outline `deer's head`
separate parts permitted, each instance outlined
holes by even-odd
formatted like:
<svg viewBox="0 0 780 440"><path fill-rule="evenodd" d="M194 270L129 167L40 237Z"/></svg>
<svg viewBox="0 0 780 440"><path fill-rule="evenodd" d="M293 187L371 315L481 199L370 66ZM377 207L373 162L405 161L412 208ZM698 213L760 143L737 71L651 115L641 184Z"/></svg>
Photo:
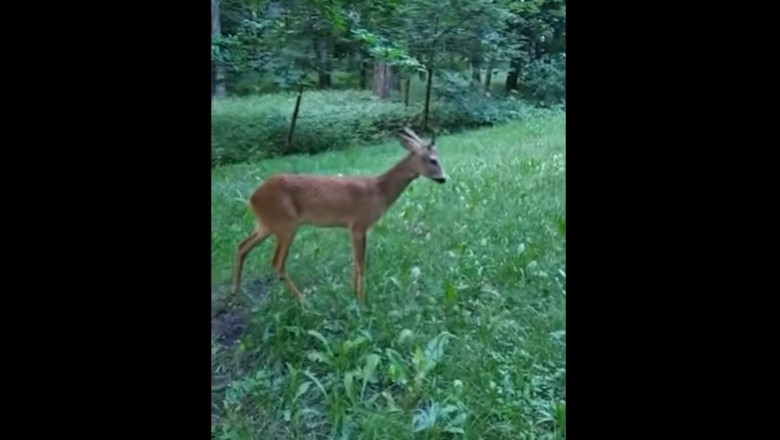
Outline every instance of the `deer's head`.
<svg viewBox="0 0 780 440"><path fill-rule="evenodd" d="M441 184L445 183L446 177L439 159L435 144L435 132L430 141L426 142L422 141L410 128L405 127L398 132L401 145L412 153L412 159L411 163L417 173Z"/></svg>

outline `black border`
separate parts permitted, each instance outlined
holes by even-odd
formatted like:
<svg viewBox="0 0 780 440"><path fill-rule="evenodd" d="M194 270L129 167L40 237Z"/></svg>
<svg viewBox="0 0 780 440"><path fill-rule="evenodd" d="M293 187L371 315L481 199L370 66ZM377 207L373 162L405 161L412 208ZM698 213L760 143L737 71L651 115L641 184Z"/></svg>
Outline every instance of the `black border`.
<svg viewBox="0 0 780 440"><path fill-rule="evenodd" d="M577 438L595 435L601 438L636 437L638 433L651 438L698 437L712 429L724 433L726 418L716 418L717 393L727 393L721 382L706 383L710 371L721 368L725 357L712 354L712 329L724 328L723 315L710 313L716 294L727 287L712 260L725 257L712 246L719 235L706 230L709 222L718 222L725 210L711 204L714 195L722 207L724 193L709 193L724 168L708 164L714 146L726 139L726 123L714 114L724 111L718 84L707 84L708 76L724 68L723 52L740 51L710 38L701 25L719 26L732 20L714 20L703 8L636 3L570 2L567 7L567 433ZM705 55L714 52L713 65L705 64ZM729 312L729 324L741 318Z"/></svg>
<svg viewBox="0 0 780 440"><path fill-rule="evenodd" d="M31 156L17 165L43 163L32 176L16 182L26 182L22 195L38 212L28 220L34 230L24 235L43 239L37 245L27 245L28 290L17 297L31 302L13 314L24 319L26 336L19 345L27 352L12 362L30 379L14 381L21 394L34 398L34 408L18 399L12 403L35 417L30 429L131 435L135 438L159 437L208 438L210 430L210 85L210 7L208 3L182 5L164 2L146 5L35 5L35 12L17 16L29 26L16 35L30 43L29 33L48 33L41 43L24 49L30 62L8 58L30 73L16 72L29 83L24 89L28 117L37 114L39 123L20 152Z"/></svg>

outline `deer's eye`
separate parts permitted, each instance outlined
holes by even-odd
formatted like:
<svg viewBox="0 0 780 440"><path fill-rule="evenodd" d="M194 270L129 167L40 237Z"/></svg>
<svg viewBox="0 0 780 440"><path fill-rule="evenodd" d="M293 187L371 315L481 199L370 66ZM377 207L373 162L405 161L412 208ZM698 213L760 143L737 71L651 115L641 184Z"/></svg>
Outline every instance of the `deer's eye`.
<svg viewBox="0 0 780 440"><path fill-rule="evenodd" d="M431 157L430 162L433 165L437 165L438 163L436 159Z"/></svg>

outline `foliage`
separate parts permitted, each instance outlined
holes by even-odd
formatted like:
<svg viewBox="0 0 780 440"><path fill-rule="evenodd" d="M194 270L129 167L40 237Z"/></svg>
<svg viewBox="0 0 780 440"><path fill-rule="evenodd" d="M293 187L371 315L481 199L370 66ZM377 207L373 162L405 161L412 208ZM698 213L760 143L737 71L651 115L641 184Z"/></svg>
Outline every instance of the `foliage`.
<svg viewBox="0 0 780 440"><path fill-rule="evenodd" d="M302 228L293 245L287 269L290 276L309 297L302 310L296 307L281 283L272 277L265 300L249 303L251 317L245 335L232 347L213 342L213 439L273 438L416 439L460 438L511 439L565 439L566 395L565 114L549 112L522 121L484 130L438 138L441 159L451 179L444 186L421 180L413 183L369 235L366 279L367 309L356 309L350 285L351 261L348 233L339 230ZM312 157L288 156L252 164L223 167L212 171L212 277L218 284L213 295L218 298L227 291L236 244L254 226L244 200L262 179L279 170L312 173L376 174L383 171L406 154L396 141L369 149L354 148ZM250 253L246 265L246 282L270 274L271 243Z"/></svg>
<svg viewBox="0 0 780 440"><path fill-rule="evenodd" d="M444 71L439 73L439 79L435 84L434 88L441 102L435 106L438 123L450 127L474 128L527 118L534 110L525 102L512 96L502 99L498 99L483 91L481 87L472 85L469 78L463 73L451 71Z"/></svg>
<svg viewBox="0 0 780 440"><path fill-rule="evenodd" d="M564 101L566 96L566 64L565 53L553 56L547 57L531 62L523 72L523 84L526 90L526 96L535 100L543 104L555 104Z"/></svg>
<svg viewBox="0 0 780 440"><path fill-rule="evenodd" d="M414 127L421 127L421 103L406 107L398 102L380 101L367 92L340 90L336 91L314 91L304 93L291 152L310 154L362 144L376 143L394 135L399 127L408 124ZM212 162L214 166L272 157L282 153L295 97L292 92L258 97L245 97L215 102L212 111ZM531 110L520 101L511 98L498 101L477 93L457 100L447 100L433 106L433 127L444 132L454 132L469 128L480 127L510 120L524 118Z"/></svg>
<svg viewBox="0 0 780 440"><path fill-rule="evenodd" d="M314 153L351 146L355 144L375 142L390 131L414 119L413 111L397 104L375 100L368 92L349 91L305 92L302 102L291 153ZM212 162L217 165L274 156L282 153L295 97L292 93L265 96L261 98L249 97L216 103L212 112Z"/></svg>
<svg viewBox="0 0 780 440"><path fill-rule="evenodd" d="M222 0L223 35L213 37L212 60L228 66L228 86L232 93L252 93L265 88L261 83L274 83L277 91L296 87L302 79L315 70L329 76L338 71L356 72L366 67L365 61L384 62L397 67L402 75L429 70L440 64L449 65L454 59L467 59L476 66L490 66L495 69L510 70L538 69L543 58L565 52L565 0L387 0L372 2L362 2L351 0Z"/></svg>

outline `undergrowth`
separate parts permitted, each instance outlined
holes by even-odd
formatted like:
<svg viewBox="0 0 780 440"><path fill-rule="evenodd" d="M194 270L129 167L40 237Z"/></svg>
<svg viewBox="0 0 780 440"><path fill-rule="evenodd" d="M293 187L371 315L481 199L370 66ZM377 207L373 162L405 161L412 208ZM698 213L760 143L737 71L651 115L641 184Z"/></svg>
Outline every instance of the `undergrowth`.
<svg viewBox="0 0 780 440"><path fill-rule="evenodd" d="M285 154L309 154L348 148L353 146L382 142L393 136L400 126L407 125L417 129L423 126L423 100L417 98L407 107L397 99L379 100L368 91L350 90L304 91L290 149L286 150L286 141L297 93L290 92L233 98L214 102L212 108L212 165L217 166L269 158ZM538 111L531 105L513 97L487 95L481 87L470 87L467 82L453 81L450 75L439 78L435 88L436 99L432 102L429 123L439 134L452 133L531 117Z"/></svg>
<svg viewBox="0 0 780 440"><path fill-rule="evenodd" d="M565 244L565 113L554 113L479 131L440 137L437 144L449 180L443 186L421 179L413 183L369 234L365 280L367 308L357 308L350 284L352 265L348 231L336 229L302 228L292 244L287 271L309 300L299 309L281 283L271 276L267 299L251 303L246 334L232 347L213 342L213 438L224 439L418 439L451 438L486 439L564 439L566 407ZM385 170L406 154L396 141L374 147L349 149L311 157L287 156L265 161L219 168L212 171L212 276L215 281L215 299L222 296L229 281L236 243L253 229L253 221L244 200L266 176L279 171L336 174L374 174ZM272 238L248 255L244 282L271 274Z"/></svg>

